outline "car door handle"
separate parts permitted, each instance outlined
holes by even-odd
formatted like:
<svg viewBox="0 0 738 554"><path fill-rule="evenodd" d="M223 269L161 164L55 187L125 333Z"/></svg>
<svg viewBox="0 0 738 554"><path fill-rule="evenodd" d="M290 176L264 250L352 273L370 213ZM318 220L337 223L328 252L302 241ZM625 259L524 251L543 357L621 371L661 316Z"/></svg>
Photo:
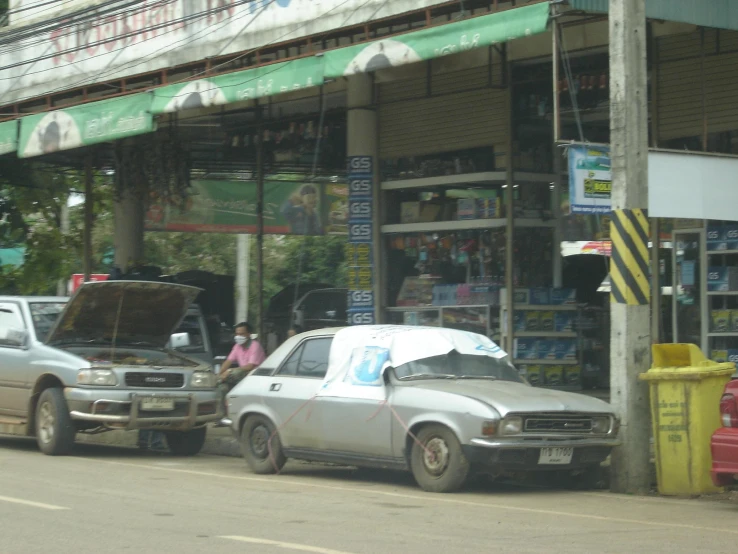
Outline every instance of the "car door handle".
<svg viewBox="0 0 738 554"><path fill-rule="evenodd" d="M273 383L272 385L271 383L269 390L270 392L275 391L279 391L281 388L281 383Z"/></svg>

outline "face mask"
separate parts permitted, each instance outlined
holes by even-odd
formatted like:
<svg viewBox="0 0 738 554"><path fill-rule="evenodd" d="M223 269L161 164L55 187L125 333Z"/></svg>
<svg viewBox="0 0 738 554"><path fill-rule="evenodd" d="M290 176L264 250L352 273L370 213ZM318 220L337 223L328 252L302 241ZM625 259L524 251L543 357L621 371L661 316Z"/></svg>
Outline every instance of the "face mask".
<svg viewBox="0 0 738 554"><path fill-rule="evenodd" d="M243 345L247 343L249 339L247 337L241 336L236 336L235 335L234 340L237 345Z"/></svg>

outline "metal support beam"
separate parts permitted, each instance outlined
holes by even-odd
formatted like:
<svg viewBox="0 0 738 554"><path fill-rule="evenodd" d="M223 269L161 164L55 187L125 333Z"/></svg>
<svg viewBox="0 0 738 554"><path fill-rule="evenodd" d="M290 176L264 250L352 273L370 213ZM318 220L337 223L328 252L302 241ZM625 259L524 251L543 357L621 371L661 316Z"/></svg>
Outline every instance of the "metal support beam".
<svg viewBox="0 0 738 554"><path fill-rule="evenodd" d="M258 333L263 345L265 345L264 326L264 271L263 256L264 234L264 190L263 129L261 108L257 112L258 123L257 128L256 153L257 208L257 295Z"/></svg>
<svg viewBox="0 0 738 554"><path fill-rule="evenodd" d="M639 381L638 376L650 367L650 286L648 276L648 224L642 211L648 204L648 127L645 0L610 0L609 32L610 36L612 183L613 214L611 232L613 247L610 273L612 289L611 302L611 403L621 418L620 446L614 449L612 457L611 486L615 493L645 494L650 488L650 416L648 390L645 383Z"/></svg>
<svg viewBox="0 0 738 554"><path fill-rule="evenodd" d="M84 282L89 281L92 271L92 231L94 214L93 207L94 200L93 195L93 181L92 162L91 155L88 155L85 161L85 184L84 219L83 244L83 260Z"/></svg>
<svg viewBox="0 0 738 554"><path fill-rule="evenodd" d="M514 294L515 290L514 273L514 190L513 119L513 102L512 79L507 79L507 124L508 128L506 148L507 152L506 171L506 194L505 198L506 214L506 250L505 273L506 295L504 301L507 307L506 314L506 322L499 322L507 328L507 343L504 347L510 356L514 357ZM507 54L507 45L505 45L504 67L506 75L511 75L510 65Z"/></svg>

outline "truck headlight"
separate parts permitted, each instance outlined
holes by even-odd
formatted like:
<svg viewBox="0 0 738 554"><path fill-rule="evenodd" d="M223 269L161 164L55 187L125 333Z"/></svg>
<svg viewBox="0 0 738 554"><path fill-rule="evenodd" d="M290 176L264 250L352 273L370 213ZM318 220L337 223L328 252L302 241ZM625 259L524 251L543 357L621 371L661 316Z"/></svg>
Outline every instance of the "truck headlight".
<svg viewBox="0 0 738 554"><path fill-rule="evenodd" d="M80 369L77 375L77 384L83 385L102 386L117 386L117 379L115 373L109 369Z"/></svg>
<svg viewBox="0 0 738 554"><path fill-rule="evenodd" d="M217 379L215 374L211 372L203 371L197 371L193 372L190 383L193 388L214 388L217 384Z"/></svg>
<svg viewBox="0 0 738 554"><path fill-rule="evenodd" d="M592 432L596 434L606 434L610 432L611 428L611 418L607 416L601 417L592 417Z"/></svg>
<svg viewBox="0 0 738 554"><path fill-rule="evenodd" d="M518 416L508 416L503 420L501 428L503 435L516 435L522 433L523 423L522 417Z"/></svg>

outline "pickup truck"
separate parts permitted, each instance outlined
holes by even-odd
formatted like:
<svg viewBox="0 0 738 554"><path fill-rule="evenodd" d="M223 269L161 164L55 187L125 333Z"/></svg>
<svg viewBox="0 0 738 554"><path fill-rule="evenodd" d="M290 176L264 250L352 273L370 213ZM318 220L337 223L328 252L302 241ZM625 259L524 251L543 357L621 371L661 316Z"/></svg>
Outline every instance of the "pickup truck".
<svg viewBox="0 0 738 554"><path fill-rule="evenodd" d="M176 284L138 281L108 281L83 284L72 297L0 297L0 434L35 436L40 450L47 455L66 455L73 448L76 434L118 429L164 431L170 451L178 455L193 455L199 452L205 441L206 425L223 417L212 364L184 352L190 345L188 333L171 334L180 327L199 292L198 288Z"/></svg>

